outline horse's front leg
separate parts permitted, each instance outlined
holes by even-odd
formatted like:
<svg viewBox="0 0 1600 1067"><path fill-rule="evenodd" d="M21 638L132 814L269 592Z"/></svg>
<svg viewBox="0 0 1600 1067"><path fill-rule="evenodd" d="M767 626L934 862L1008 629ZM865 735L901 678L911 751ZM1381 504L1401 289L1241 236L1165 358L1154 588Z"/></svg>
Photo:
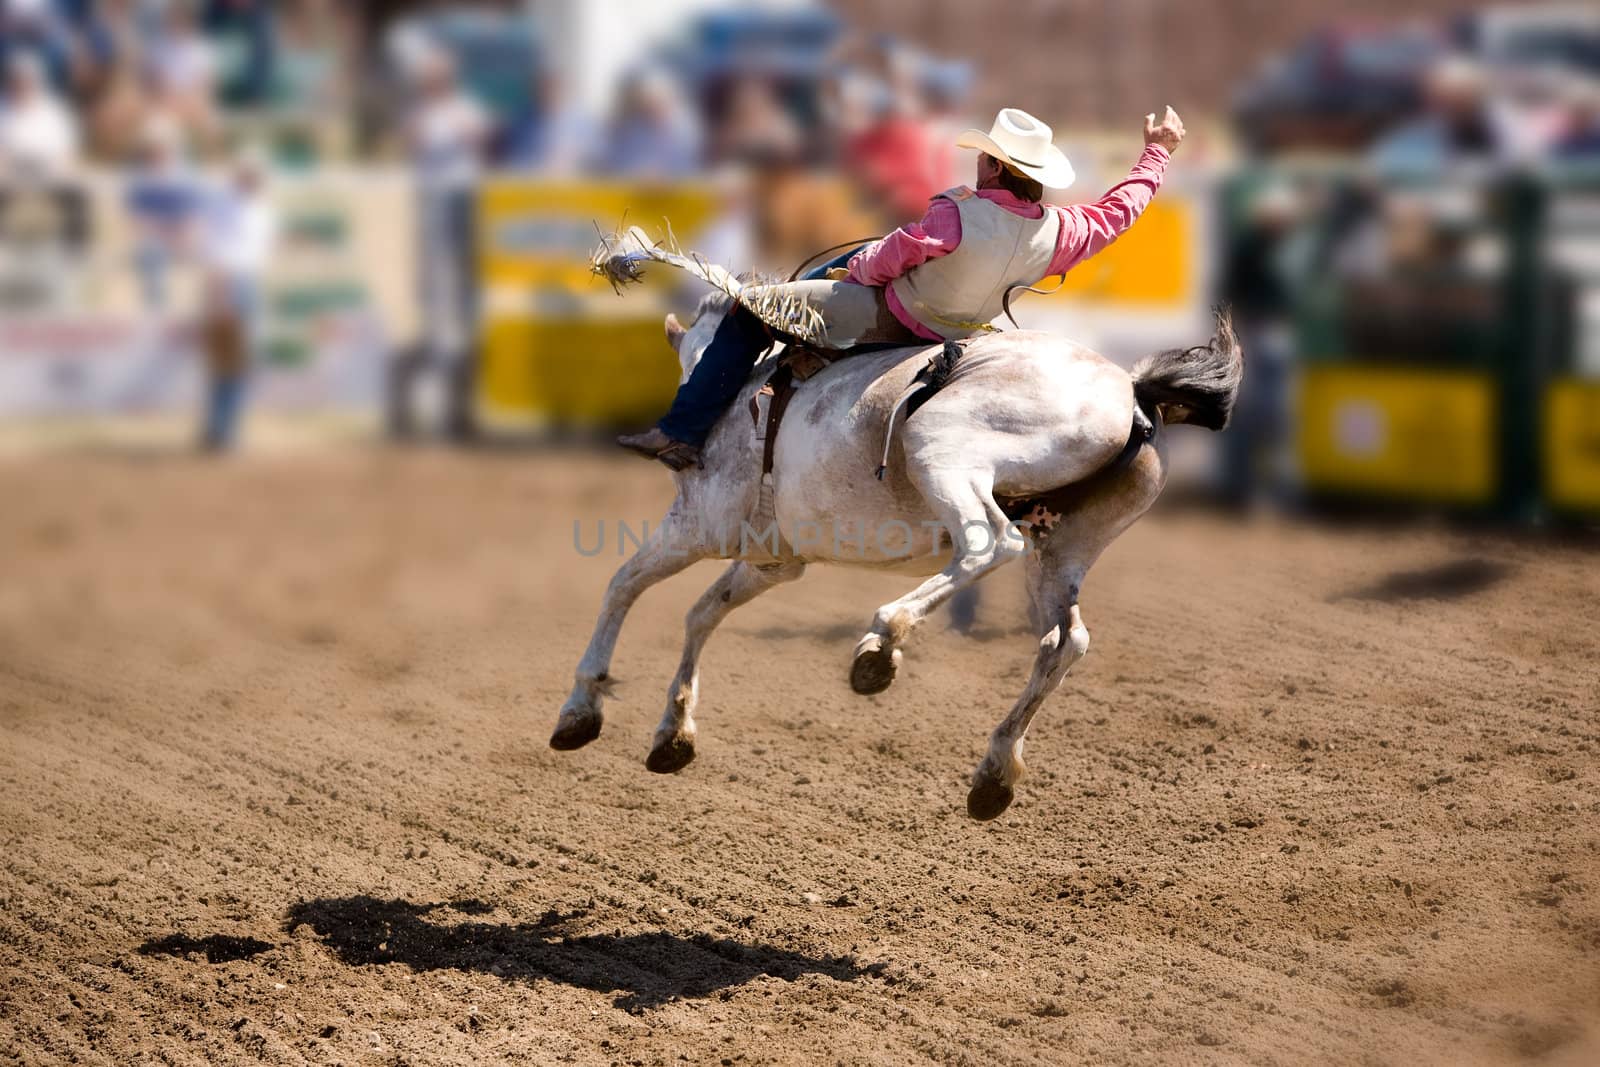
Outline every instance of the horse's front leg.
<svg viewBox="0 0 1600 1067"><path fill-rule="evenodd" d="M574 750L594 740L601 732L603 699L610 695L614 682L609 671L614 648L628 610L645 590L707 556L706 550L680 532L670 516L616 573L608 585L591 640L576 670L574 688L562 708L550 742L552 749Z"/></svg>
<svg viewBox="0 0 1600 1067"><path fill-rule="evenodd" d="M669 689L667 708L656 731L646 765L649 770L660 773L675 772L689 763L695 756L694 744L696 729L693 713L698 697L698 660L711 633L732 611L776 585L799 579L806 567L800 563L758 565L736 560L704 593L689 612L686 622L686 639L678 671Z"/></svg>
<svg viewBox="0 0 1600 1067"><path fill-rule="evenodd" d="M953 541L954 555L948 566L906 595L879 608L868 631L858 643L853 653L850 682L855 692L868 696L888 689L902 660L901 647L916 627L957 591L968 587L992 571L1024 555L1025 542L994 501L988 479L976 480L964 472L919 472L913 469L912 475Z"/></svg>

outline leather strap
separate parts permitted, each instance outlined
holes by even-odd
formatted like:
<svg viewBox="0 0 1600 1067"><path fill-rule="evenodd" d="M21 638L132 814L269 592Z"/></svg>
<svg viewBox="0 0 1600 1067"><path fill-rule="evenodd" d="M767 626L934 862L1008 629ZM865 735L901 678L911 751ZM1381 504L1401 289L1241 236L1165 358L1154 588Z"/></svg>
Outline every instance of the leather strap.
<svg viewBox="0 0 1600 1067"><path fill-rule="evenodd" d="M796 382L792 368L787 361L782 361L769 378L766 387L772 389L772 398L769 406L763 446L762 465L762 475L770 474L773 469L776 440L783 416L796 388Z"/></svg>
<svg viewBox="0 0 1600 1067"><path fill-rule="evenodd" d="M798 385L831 364L837 354L794 344L779 357L777 366L748 404L753 423L759 429L760 416L759 397L764 394L770 397L763 444L762 475L769 474L773 470L775 443L783 415Z"/></svg>

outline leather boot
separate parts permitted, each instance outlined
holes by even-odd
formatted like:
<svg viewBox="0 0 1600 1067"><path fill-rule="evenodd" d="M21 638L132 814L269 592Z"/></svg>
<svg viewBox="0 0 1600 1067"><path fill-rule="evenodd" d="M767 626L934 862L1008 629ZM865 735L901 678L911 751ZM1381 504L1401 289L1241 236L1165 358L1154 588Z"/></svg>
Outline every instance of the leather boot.
<svg viewBox="0 0 1600 1067"><path fill-rule="evenodd" d="M619 436L616 441L621 446L649 458L657 459L674 471L682 471L690 466L700 466L700 450L691 444L673 439L657 426L643 433Z"/></svg>

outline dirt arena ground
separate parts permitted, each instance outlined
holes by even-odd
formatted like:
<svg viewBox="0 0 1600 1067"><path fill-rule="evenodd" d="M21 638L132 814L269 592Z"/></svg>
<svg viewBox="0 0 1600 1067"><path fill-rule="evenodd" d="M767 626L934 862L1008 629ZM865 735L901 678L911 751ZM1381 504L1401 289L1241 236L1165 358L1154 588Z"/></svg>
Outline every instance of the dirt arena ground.
<svg viewBox="0 0 1600 1067"><path fill-rule="evenodd" d="M26 1063L832 1063L1600 1063L1600 554L1571 544L1432 529L1239 524L1177 510L1149 517L1109 551L1084 592L1094 649L1034 725L1019 803L992 825L965 817L965 780L1032 660L1017 573L992 579L973 637L933 624L913 645L897 686L869 700L848 691L847 655L874 607L907 588L902 577L820 570L735 614L710 646L703 671L700 759L679 776L653 777L641 765L679 649L681 615L716 565L697 567L642 600L618 651L621 691L600 741L575 755L545 745L615 555L578 555L572 522L655 516L669 483L652 465L580 454L467 456L352 451L219 462L82 456L9 461L0 475L0 1060Z"/></svg>

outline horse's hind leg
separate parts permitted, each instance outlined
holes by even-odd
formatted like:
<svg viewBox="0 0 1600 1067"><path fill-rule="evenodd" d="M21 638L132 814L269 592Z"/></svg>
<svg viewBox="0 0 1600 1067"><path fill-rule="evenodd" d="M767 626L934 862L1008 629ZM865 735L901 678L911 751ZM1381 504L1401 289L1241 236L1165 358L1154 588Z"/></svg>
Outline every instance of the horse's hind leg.
<svg viewBox="0 0 1600 1067"><path fill-rule="evenodd" d="M576 670L574 688L562 708L549 744L556 750L572 750L583 746L598 737L603 722L602 707L604 696L609 696L613 681L609 673L610 661L626 614L638 597L648 588L682 570L705 555L704 551L689 549L675 539L671 521L664 523L614 575L607 589L591 640Z"/></svg>
<svg viewBox="0 0 1600 1067"><path fill-rule="evenodd" d="M806 567L800 563L757 565L738 560L730 566L693 606L686 619L686 638L678 672L669 689L667 709L656 731L646 765L649 770L660 773L676 772L694 759L695 726L693 713L698 697L698 662L705 645L714 629L735 609L775 586L799 578Z"/></svg>
<svg viewBox="0 0 1600 1067"><path fill-rule="evenodd" d="M1164 482L1164 461L1158 449L1146 448L1126 473L1043 530L1029 531L1034 542L1027 565L1031 612L1041 639L1029 683L1005 719L992 732L987 753L974 772L968 800L968 814L979 820L991 819L1002 813L1013 800L1014 786L1024 772L1022 753L1026 733L1036 712L1087 651L1090 639L1078 606L1079 591L1089 569L1106 547L1153 503Z"/></svg>
<svg viewBox="0 0 1600 1067"><path fill-rule="evenodd" d="M877 609L871 629L856 646L851 669L851 688L865 696L883 691L891 684L901 658L900 648L914 628L956 592L1023 554L1026 546L1016 528L1011 525L992 497L992 482L969 471L929 471L913 469L909 473L951 537L955 552L949 565L908 594Z"/></svg>
<svg viewBox="0 0 1600 1067"><path fill-rule="evenodd" d="M968 799L968 813L978 820L994 819L1008 807L1014 798L1014 786L1024 772L1022 753L1026 732L1036 712L1088 649L1089 635L1082 621L1077 599L1084 569L1072 568L1065 573L1030 568L1030 591L1041 630L1038 649L1029 682L1008 715L992 732L987 754L974 773Z"/></svg>

